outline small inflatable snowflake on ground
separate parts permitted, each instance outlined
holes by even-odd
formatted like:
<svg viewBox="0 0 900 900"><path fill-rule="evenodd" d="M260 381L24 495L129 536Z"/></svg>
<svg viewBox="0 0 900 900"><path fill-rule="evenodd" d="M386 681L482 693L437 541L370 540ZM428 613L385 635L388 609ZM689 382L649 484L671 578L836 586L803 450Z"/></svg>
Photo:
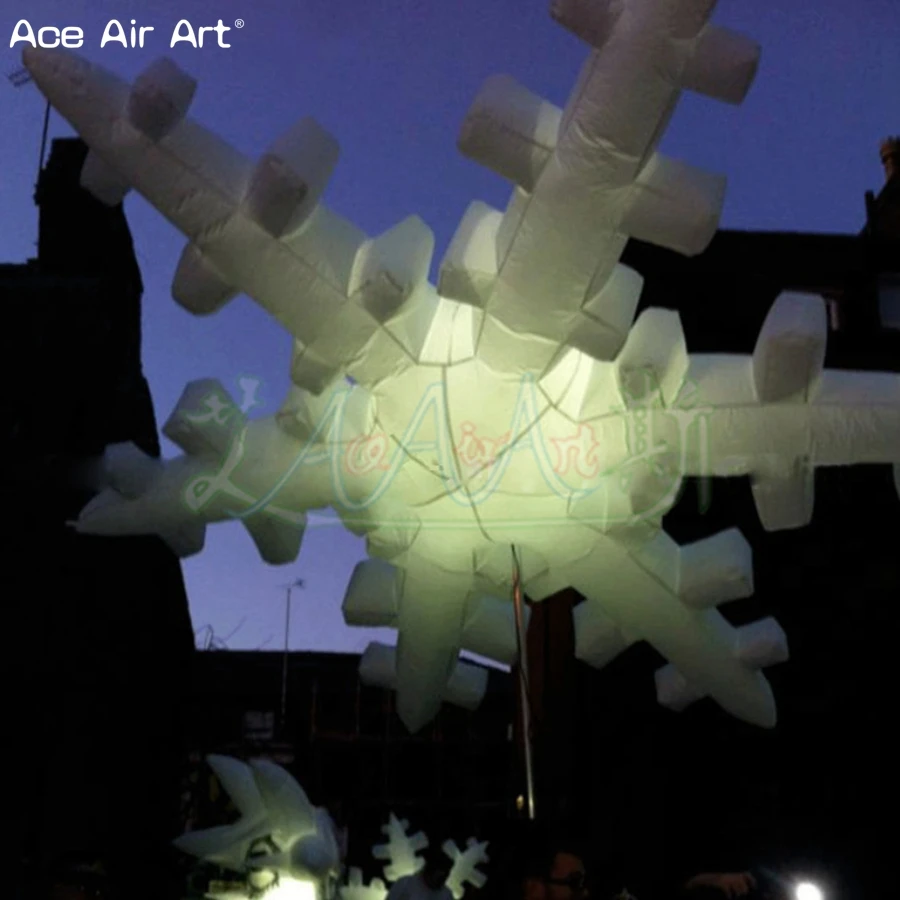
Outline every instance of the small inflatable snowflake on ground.
<svg viewBox="0 0 900 900"><path fill-rule="evenodd" d="M416 852L429 846L429 839L423 832L408 835L409 822L398 818L391 812L388 823L381 829L388 837L388 843L374 846L372 853L377 860L391 860L384 868L385 879L392 882L419 871L425 862ZM474 838L468 839L465 851L461 851L450 838L442 844L442 849L452 864L447 880L447 884L456 900L460 900L465 892L465 882L479 888L485 884L486 876L476 868L479 864L488 862L487 842L479 842Z"/></svg>
<svg viewBox="0 0 900 900"><path fill-rule="evenodd" d="M445 841L442 848L453 862L452 868L447 880L447 884L456 900L460 900L464 894L466 881L479 889L486 883L486 876L476 868L479 864L490 862L487 853L488 842L479 842L474 838L469 838L465 850L460 850L452 840Z"/></svg>
<svg viewBox="0 0 900 900"><path fill-rule="evenodd" d="M378 860L390 860L384 868L384 876L388 881L393 882L404 876L418 872L424 864L424 860L416 855L418 851L426 848L429 844L427 836L421 832L411 835L406 832L409 827L409 820L400 820L391 812L387 825L381 826L388 839L388 843L374 846L371 854Z"/></svg>

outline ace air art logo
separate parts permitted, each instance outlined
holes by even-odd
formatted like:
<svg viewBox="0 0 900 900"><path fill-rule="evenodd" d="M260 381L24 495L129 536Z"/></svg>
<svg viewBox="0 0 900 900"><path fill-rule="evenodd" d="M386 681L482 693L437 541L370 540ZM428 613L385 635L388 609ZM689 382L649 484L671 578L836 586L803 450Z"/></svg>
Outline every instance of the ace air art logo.
<svg viewBox="0 0 900 900"><path fill-rule="evenodd" d="M20 19L13 28L9 48L21 44L50 49L54 48L77 49L83 47L87 39L83 28L72 25L63 26L47 25L34 26L28 19ZM225 41L226 33L244 27L244 19L236 19L233 26L227 25L220 18L215 26L196 26L186 19L180 19L171 30L168 45L169 49L185 43L195 48L214 47L227 49L233 45ZM149 34L158 30L153 26L141 25L133 18L128 25L113 18L106 23L98 42L101 48L111 44L121 46L128 49L143 48L152 44L155 36Z"/></svg>

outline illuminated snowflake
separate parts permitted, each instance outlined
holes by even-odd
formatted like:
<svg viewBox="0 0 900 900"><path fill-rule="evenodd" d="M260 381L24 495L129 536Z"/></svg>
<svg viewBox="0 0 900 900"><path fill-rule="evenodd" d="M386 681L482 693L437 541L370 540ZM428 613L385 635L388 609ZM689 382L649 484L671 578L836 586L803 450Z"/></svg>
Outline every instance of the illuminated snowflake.
<svg viewBox="0 0 900 900"><path fill-rule="evenodd" d="M442 846L443 851L452 859L452 866L447 882L455 900L461 900L465 891L465 883L467 882L480 889L486 884L487 877L477 869L478 865L489 862L487 851L488 842L479 842L474 838L468 838L465 850L460 850L453 841L447 840Z"/></svg>
<svg viewBox="0 0 900 900"><path fill-rule="evenodd" d="M425 863L416 853L430 845L427 836L421 832L411 835L406 832L409 827L409 820L401 820L391 813L387 824L381 828L388 839L386 844L376 845L371 852L376 859L389 861L384 868L384 878L393 883L401 878L419 871Z"/></svg>
<svg viewBox="0 0 900 900"><path fill-rule="evenodd" d="M409 820L401 820L391 813L387 824L381 827L388 839L387 843L373 847L372 854L376 859L388 861L384 868L384 877L389 882L395 882L402 878L420 871L424 864L424 859L416 854L429 845L429 838L423 833L408 834ZM465 850L461 851L452 840L446 840L441 847L451 863L446 883L455 900L461 900L465 892L465 884L469 883L478 888L483 887L488 878L476 867L489 861L487 854L487 842L479 842L474 838L469 838ZM362 881L361 871L351 868L347 883L341 887L341 900L383 900L388 890L380 879L375 879L366 886Z"/></svg>
<svg viewBox="0 0 900 900"><path fill-rule="evenodd" d="M822 298L785 294L775 304L752 356L688 355L677 313L649 308L633 322L643 281L618 260L630 236L691 255L702 251L716 230L725 180L662 156L656 149L682 88L740 103L755 74L759 49L744 37L708 23L714 0L555 0L552 15L593 48L565 109L557 108L504 76L489 79L464 122L460 147L514 184L506 210L472 203L446 253L436 287L427 282L434 241L430 229L414 216L374 240L318 202L337 158L337 142L310 119L302 120L254 164L186 117L196 83L167 60L154 64L131 86L68 52L26 50L24 60L36 83L91 147L81 180L99 199L116 204L132 186L189 238L172 286L176 301L197 314L212 313L243 292L278 319L296 340L291 369L294 387L276 416L249 421L217 382L191 383L163 430L186 454L168 462L152 461L128 445L109 449L109 488L88 505L77 524L81 531L100 534L158 533L182 556L202 549L206 522L241 517L266 562L285 563L297 558L308 511L334 508L351 531L366 537L370 556L353 574L343 609L349 624L397 627L399 647L374 646L363 659L363 677L398 689L398 712L413 731L429 721L444 698L471 707L484 691L485 672L457 661L461 648L509 663L517 652L509 599L513 544L518 552L526 594L537 601L573 585L587 600L574 611L578 657L600 667L634 642L648 640L670 663L656 674L659 698L674 709L707 695L743 720L774 725L775 702L760 668L786 658L785 637L773 619L734 629L715 607L753 592L751 550L736 529L681 548L660 527L686 476L752 475L760 517L768 529L803 526L811 515L815 466L897 461L899 396L894 376L823 371L826 319Z"/></svg>

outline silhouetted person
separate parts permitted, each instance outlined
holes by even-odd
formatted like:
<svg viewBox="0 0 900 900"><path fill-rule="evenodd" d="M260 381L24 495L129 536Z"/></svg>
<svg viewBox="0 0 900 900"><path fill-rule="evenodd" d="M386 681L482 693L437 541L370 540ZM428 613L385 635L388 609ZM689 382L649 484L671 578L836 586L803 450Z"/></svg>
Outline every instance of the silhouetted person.
<svg viewBox="0 0 900 900"><path fill-rule="evenodd" d="M505 896L510 900L586 900L588 893L586 868L582 853L577 843L566 836L528 822L514 838L514 846L505 871L498 876L505 881Z"/></svg>

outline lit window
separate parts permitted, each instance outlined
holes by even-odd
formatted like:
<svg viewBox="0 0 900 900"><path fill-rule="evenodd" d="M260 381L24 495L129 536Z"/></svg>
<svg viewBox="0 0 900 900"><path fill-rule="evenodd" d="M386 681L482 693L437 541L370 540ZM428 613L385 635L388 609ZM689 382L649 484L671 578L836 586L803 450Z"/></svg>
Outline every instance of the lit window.
<svg viewBox="0 0 900 900"><path fill-rule="evenodd" d="M274 740L275 716L274 711L245 711L243 721L243 736L245 740L253 742L261 742Z"/></svg>

